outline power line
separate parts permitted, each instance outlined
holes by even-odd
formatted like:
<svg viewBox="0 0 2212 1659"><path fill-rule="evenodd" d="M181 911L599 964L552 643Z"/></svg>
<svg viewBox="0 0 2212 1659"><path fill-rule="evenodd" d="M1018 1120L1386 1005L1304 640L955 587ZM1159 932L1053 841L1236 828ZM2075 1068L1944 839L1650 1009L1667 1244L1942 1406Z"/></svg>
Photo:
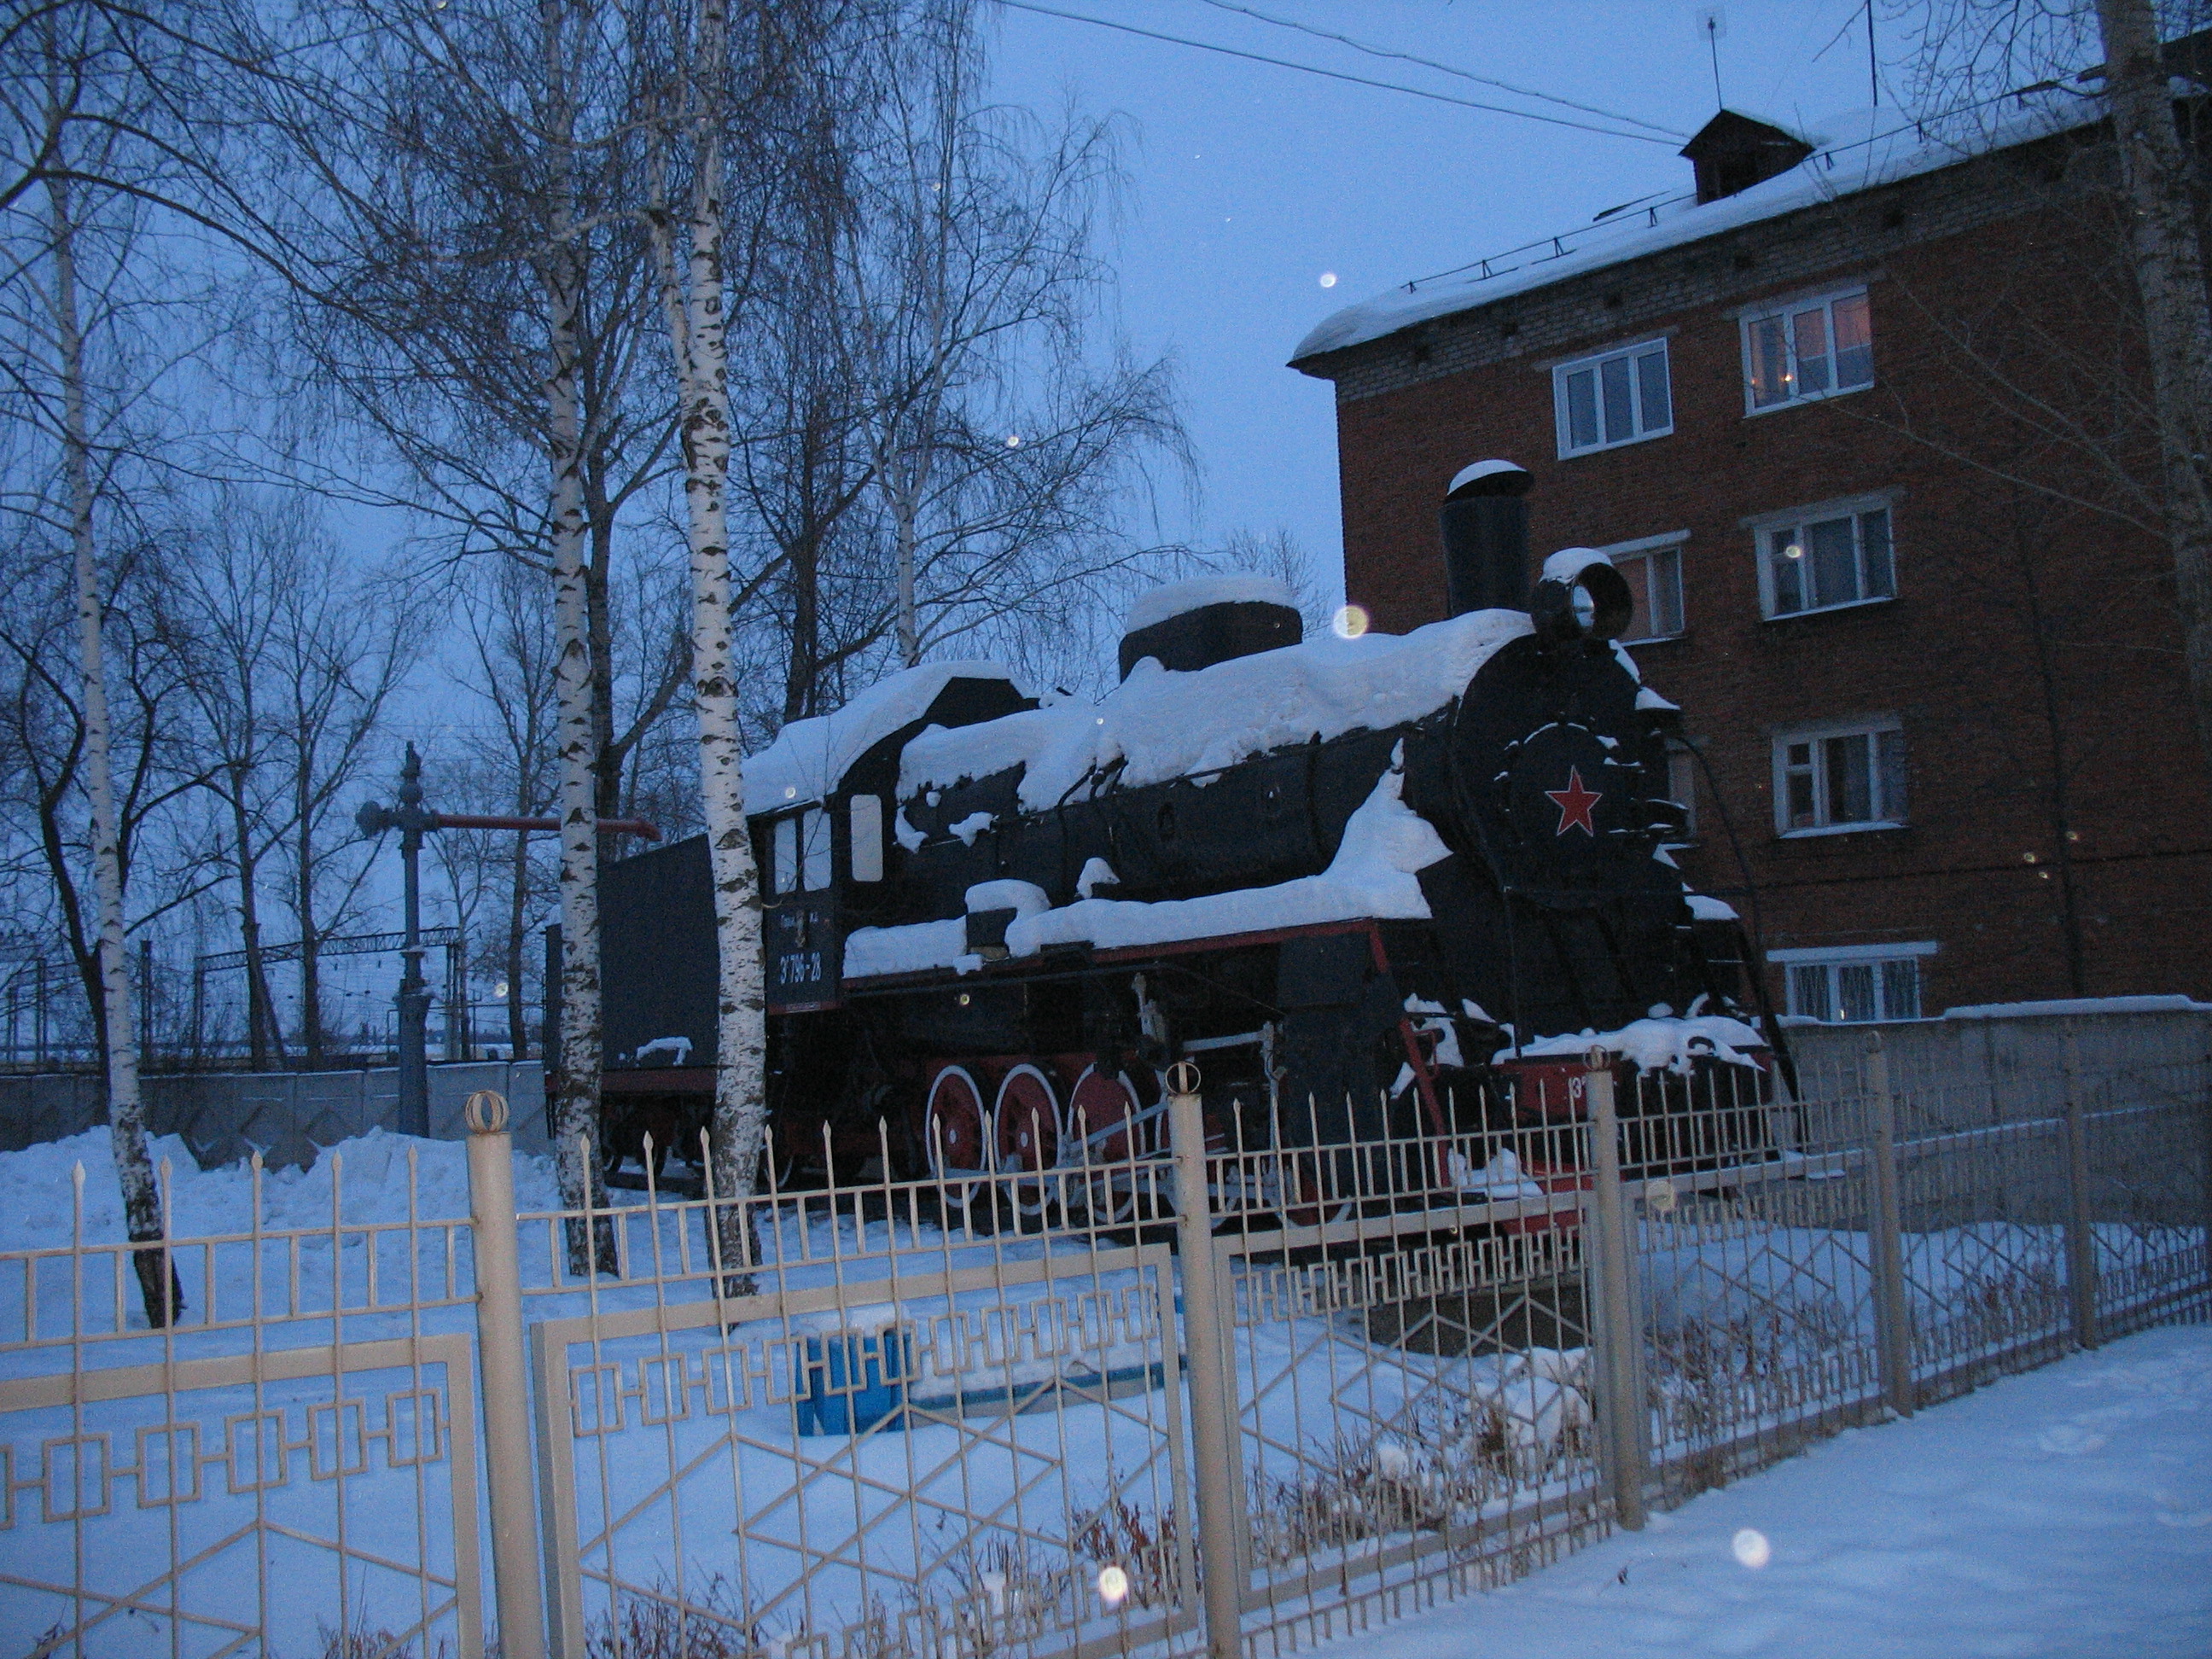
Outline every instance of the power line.
<svg viewBox="0 0 2212 1659"><path fill-rule="evenodd" d="M1200 0L1201 3L1339 44L1364 54L1414 64L1480 84L1651 131L1680 140L1689 136L1677 131L1615 112L1468 71L1448 63L1393 49L1382 47L1292 19L1275 16L1231 0Z"/></svg>
<svg viewBox="0 0 2212 1659"><path fill-rule="evenodd" d="M1160 32L1036 3L1033 0L997 0L1004 7L1091 25L1136 36L1287 69L1352 84L1396 92L1436 102L1621 138L1672 146L1674 139L1600 126L1565 118L1469 100Z"/></svg>

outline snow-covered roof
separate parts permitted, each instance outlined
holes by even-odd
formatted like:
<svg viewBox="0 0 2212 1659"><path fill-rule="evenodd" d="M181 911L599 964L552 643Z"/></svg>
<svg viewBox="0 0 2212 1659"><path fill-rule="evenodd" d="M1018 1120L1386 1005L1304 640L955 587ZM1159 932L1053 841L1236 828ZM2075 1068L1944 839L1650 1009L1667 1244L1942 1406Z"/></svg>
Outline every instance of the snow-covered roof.
<svg viewBox="0 0 2212 1659"><path fill-rule="evenodd" d="M2094 122L2105 113L2102 100L2062 91L2029 94L1987 112L1932 122L1913 122L1893 108L1854 112L1807 124L1785 124L1816 147L1798 166L1738 193L1708 203L1683 202L1661 209L1655 225L1640 214L1625 215L1617 225L1584 229L1571 252L1483 276L1484 268L1404 284L1340 310L1322 320L1297 345L1292 362L1375 340L1418 323L1461 312L1837 198L1963 162L1972 157Z"/></svg>
<svg viewBox="0 0 2212 1659"><path fill-rule="evenodd" d="M1332 634L1294 646L1241 657L1191 672L1170 672L1148 658L1095 706L1071 702L955 729L931 727L906 744L899 787L900 798L1024 766L1019 800L1024 810L1050 809L1096 769L1122 760L1121 783L1133 787L1218 769L1273 749L1415 720L1448 705L1499 647L1531 630L1525 613L1489 609L1462 615L1401 635L1371 633L1347 640Z"/></svg>
<svg viewBox="0 0 2212 1659"><path fill-rule="evenodd" d="M951 680L961 678L1015 680L1012 672L996 662L978 659L928 663L896 672L870 687L831 714L787 723L771 746L744 761L747 811L757 813L770 811L781 803L820 799L831 792L845 771L869 747L896 730L922 717Z"/></svg>
<svg viewBox="0 0 2212 1659"><path fill-rule="evenodd" d="M1449 854L1433 827L1402 802L1403 774L1385 770L1368 799L1350 816L1336 854L1323 872L1275 884L1186 899L1151 902L1089 898L1052 909L1012 893L984 892L983 908L1015 908L1019 913L1006 931L1006 945L1013 957L1032 957L1048 946L1081 943L1100 949L1126 948L1365 918L1426 919L1431 914L1416 872ZM847 939L843 972L848 979L952 968L968 973L981 967L981 957L969 954L963 921L939 921L893 927L857 929ZM991 890L1029 885L1003 882L983 884ZM978 908L978 889L970 889L967 907Z"/></svg>
<svg viewBox="0 0 2212 1659"><path fill-rule="evenodd" d="M1139 597L1129 608L1123 628L1128 634L1208 605L1230 603L1263 603L1296 609L1296 599L1285 582L1268 576L1245 572L1195 578L1158 587Z"/></svg>

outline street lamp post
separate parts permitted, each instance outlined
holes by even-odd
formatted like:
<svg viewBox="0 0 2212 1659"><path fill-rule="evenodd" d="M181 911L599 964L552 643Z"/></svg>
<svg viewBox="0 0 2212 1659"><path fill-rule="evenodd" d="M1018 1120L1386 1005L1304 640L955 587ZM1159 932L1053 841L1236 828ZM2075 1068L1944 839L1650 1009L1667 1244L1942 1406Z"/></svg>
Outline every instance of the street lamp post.
<svg viewBox="0 0 2212 1659"><path fill-rule="evenodd" d="M393 828L400 831L404 878L403 975L398 994L398 1031L397 1127L403 1133L426 1138L429 1133L428 1091L427 1024L430 995L422 970L423 949L420 939L420 855L424 831L439 826L438 816L423 810L420 757L411 741L405 750L397 807L386 808L374 801L363 804L356 817L363 835L373 836Z"/></svg>
<svg viewBox="0 0 2212 1659"><path fill-rule="evenodd" d="M395 829L399 831L404 876L403 975L397 998L398 1014L398 1127L401 1133L426 1137L429 1134L427 1025L431 995L422 969L424 952L420 936L420 856L424 832L438 829L492 829L548 833L559 828L556 820L514 817L438 813L424 810L419 755L411 741L406 747L397 806L388 808L375 801L364 802L355 817L362 834L372 838ZM631 834L650 842L659 839L656 826L641 819L599 819L595 827L600 836Z"/></svg>

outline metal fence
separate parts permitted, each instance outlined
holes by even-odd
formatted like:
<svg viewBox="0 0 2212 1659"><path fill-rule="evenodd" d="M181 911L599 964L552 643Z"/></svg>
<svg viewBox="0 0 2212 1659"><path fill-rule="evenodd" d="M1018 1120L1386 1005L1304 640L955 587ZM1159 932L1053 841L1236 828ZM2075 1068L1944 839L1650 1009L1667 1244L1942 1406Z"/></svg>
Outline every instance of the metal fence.
<svg viewBox="0 0 2212 1659"><path fill-rule="evenodd" d="M1401 1114L1205 1110L1188 1089L1091 1123L1038 1097L983 1121L991 1158L934 1147L943 1178L677 1200L651 1188L617 1207L516 1217L503 1109L477 1097L469 1218L423 1217L415 1163L367 1188L332 1168L325 1223L268 1228L257 1164L240 1231L140 1249L74 1236L0 1259L0 1634L28 1653L475 1655L897 1659L1289 1651L1518 1574L1844 1426L1919 1407L2147 1323L2208 1315L2208 1061L2063 1059L2040 1115L1969 1105L1954 1075L1920 1080L1876 1048L1776 1101L1726 1063L1628 1077L1565 1063L1514 1097L1457 1103L1453 1132L1395 1134ZM139 1274L167 1261L183 1304L167 1328L146 1328Z"/></svg>

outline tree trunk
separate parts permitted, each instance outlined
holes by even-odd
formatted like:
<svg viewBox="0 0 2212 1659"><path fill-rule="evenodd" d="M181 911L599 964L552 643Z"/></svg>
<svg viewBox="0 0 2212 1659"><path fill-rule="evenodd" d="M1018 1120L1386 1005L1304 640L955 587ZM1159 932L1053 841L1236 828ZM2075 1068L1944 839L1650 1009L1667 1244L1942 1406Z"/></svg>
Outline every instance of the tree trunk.
<svg viewBox="0 0 2212 1659"><path fill-rule="evenodd" d="M662 229L664 286L678 369L693 610L693 684L700 744L702 793L713 878L719 956L717 1062L710 1161L714 1192L727 1206L719 1212L717 1232L726 1296L750 1294L757 1253L744 1202L754 1192L765 1130L765 1027L757 878L745 818L738 703L734 667L726 495L731 453L723 258L725 205L719 123L728 19L723 0L704 0L693 46L694 76L707 90L696 125L690 204L681 277Z"/></svg>
<svg viewBox="0 0 2212 1659"><path fill-rule="evenodd" d="M594 692L601 665L593 660L588 634L587 524L584 509L578 323L583 286L582 261L572 240L565 201L556 201L552 247L543 265L550 345L546 379L550 496L550 514L555 602L562 953L558 1054L550 1056L554 1132L562 1203L574 1212L594 1204L600 1142L599 1086L603 1036L598 892L599 855L595 784L599 747ZM573 116L566 98L565 49L558 0L549 0L541 11L554 133L564 143ZM615 1268L607 1230L571 1223L567 1234L570 1271L580 1274Z"/></svg>
<svg viewBox="0 0 2212 1659"><path fill-rule="evenodd" d="M2105 86L2129 215L2131 262L2142 301L2161 452L2164 505L2185 635L2185 654L2200 743L2212 757L2212 301L2207 298L2205 252L2197 222L2187 157L2176 129L2152 0L2097 0L2106 62Z"/></svg>
<svg viewBox="0 0 2212 1659"><path fill-rule="evenodd" d="M529 871L527 836L513 836L504 969L507 989L507 1023L511 1060L520 1061L526 1054L528 1033L523 995ZM517 790L516 815L534 816L537 805L526 787Z"/></svg>
<svg viewBox="0 0 2212 1659"><path fill-rule="evenodd" d="M65 181L50 177L54 274L52 301L63 376L63 449L69 499L82 684L86 779L90 800L101 986L103 1051L112 1152L131 1241L157 1243L165 1237L165 1218L145 1130L140 1089L140 1064L125 949L124 878L112 768L112 727L104 678L103 604L99 581L84 389L83 341L77 306L71 218ZM180 1285L161 1249L137 1251L134 1264L149 1326L167 1326L183 1306Z"/></svg>
<svg viewBox="0 0 2212 1659"><path fill-rule="evenodd" d="M240 933L247 996L248 1038L251 1068L257 1073L270 1069L272 1059L283 1057L283 1041L268 987L258 911L258 857L253 848L249 819L246 810L244 768L233 764L230 769L232 823L240 894Z"/></svg>

